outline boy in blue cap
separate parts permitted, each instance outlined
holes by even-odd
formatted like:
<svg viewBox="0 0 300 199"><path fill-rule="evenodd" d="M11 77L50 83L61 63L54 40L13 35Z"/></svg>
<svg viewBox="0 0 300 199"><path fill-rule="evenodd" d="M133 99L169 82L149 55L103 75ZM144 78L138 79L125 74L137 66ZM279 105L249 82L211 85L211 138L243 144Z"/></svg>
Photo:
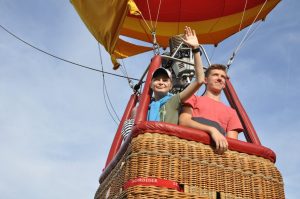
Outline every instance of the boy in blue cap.
<svg viewBox="0 0 300 199"><path fill-rule="evenodd" d="M152 76L151 87L154 94L154 100L150 104L150 108L148 112L148 121L159 121L171 123L178 124L178 121L181 104L183 102L192 96L200 87L204 81L204 73L202 61L201 59L199 45L195 30L193 30L189 27L185 27L185 33L182 39L183 42L192 48L192 51L194 55L195 71L195 81L191 82L189 86L187 87L181 92L175 95L170 94L169 92L172 88L172 76L170 71L166 69L161 67L155 70Z"/></svg>

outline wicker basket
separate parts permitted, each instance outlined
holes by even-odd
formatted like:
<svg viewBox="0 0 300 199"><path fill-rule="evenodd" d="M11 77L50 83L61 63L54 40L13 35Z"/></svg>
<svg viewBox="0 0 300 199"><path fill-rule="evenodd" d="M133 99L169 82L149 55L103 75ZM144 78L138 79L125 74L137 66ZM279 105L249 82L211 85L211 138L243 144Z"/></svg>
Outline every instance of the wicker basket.
<svg viewBox="0 0 300 199"><path fill-rule="evenodd" d="M280 173L270 160L255 156L233 151L228 151L221 155L216 154L210 146L197 142L189 141L168 135L155 133L145 133L133 138L127 150L119 162L101 184L95 196L96 199L109 198L178 198L205 199L203 198L215 199L219 198L226 199L284 199L283 181ZM172 189L161 186L145 185L140 185L125 187L124 185L129 181L135 179L148 179L146 178L161 179L177 183L181 190Z"/></svg>

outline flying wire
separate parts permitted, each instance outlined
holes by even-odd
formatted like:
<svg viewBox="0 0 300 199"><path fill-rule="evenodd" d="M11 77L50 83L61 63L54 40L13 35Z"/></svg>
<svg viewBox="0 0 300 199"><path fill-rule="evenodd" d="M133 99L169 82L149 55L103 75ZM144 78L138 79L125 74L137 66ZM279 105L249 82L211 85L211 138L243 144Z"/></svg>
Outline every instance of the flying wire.
<svg viewBox="0 0 300 199"><path fill-rule="evenodd" d="M128 75L124 60L122 58L121 61L122 63L120 69L124 76L128 77ZM133 91L134 87L133 83L131 79L127 78L128 83L130 88L131 88Z"/></svg>
<svg viewBox="0 0 300 199"><path fill-rule="evenodd" d="M213 48L209 59L212 60L215 54L216 49L215 45Z"/></svg>
<svg viewBox="0 0 300 199"><path fill-rule="evenodd" d="M244 44L247 38L248 40L249 36L248 37L250 30L251 30L253 25L257 19L261 12L265 6L268 0L265 0L265 1L259 11L249 27L247 31L242 39L232 54L232 55L229 59L227 64L228 70L230 66L233 62L236 55L241 48ZM245 5L244 12L245 12L246 7ZM246 3L247 5L247 0ZM242 21L241 22L242 24ZM240 26L241 28L241 25Z"/></svg>
<svg viewBox="0 0 300 199"><path fill-rule="evenodd" d="M18 40L27 45L35 49L36 50L48 55L49 56L50 56L57 59L68 63L74 65L87 69L98 72L107 74L113 76L124 78L129 78L129 79L138 81L140 79L128 77L121 75L120 75L113 73L108 72L101 70L100 70L90 67L80 64L68 60L57 56L41 49L37 47L22 39L10 31L0 24L0 27L6 32Z"/></svg>
<svg viewBox="0 0 300 199"><path fill-rule="evenodd" d="M120 121L111 103L107 90L105 78L104 73L102 73L103 87L102 92L103 90L103 95L106 108L109 114L117 126L118 126L118 123L114 117L107 103L107 101L109 102L110 106L114 113L116 118ZM101 50L100 44L97 41L99 53L100 63L102 69L102 71L104 67L103 66Z"/></svg>
<svg viewBox="0 0 300 199"><path fill-rule="evenodd" d="M248 35L251 29L257 18L261 12L265 5L268 0L266 0L260 9L255 18L252 22L243 38L239 44L235 51L235 55L240 49L240 48Z"/></svg>
<svg viewBox="0 0 300 199"><path fill-rule="evenodd" d="M152 20L151 12L149 4L149 0L147 0L147 3L149 15L152 28L151 32L152 31L153 31L154 28Z"/></svg>
<svg viewBox="0 0 300 199"><path fill-rule="evenodd" d="M156 31L158 19L159 17L161 5L161 0L160 0L158 9L156 18L155 22L154 31Z"/></svg>
<svg viewBox="0 0 300 199"><path fill-rule="evenodd" d="M140 13L142 18L144 22L149 30L150 34L152 31L146 20L143 15L141 11ZM144 29L144 31L145 31L145 30Z"/></svg>
<svg viewBox="0 0 300 199"><path fill-rule="evenodd" d="M244 18L245 12L248 2L248 0L246 0L246 1L242 15L240 24L239 29L238 33L239 32L240 32Z"/></svg>
<svg viewBox="0 0 300 199"><path fill-rule="evenodd" d="M260 21L255 28L251 31L245 39L244 43L241 45L241 49L243 46L244 44L245 46L246 41L248 41L255 33L262 23Z"/></svg>
<svg viewBox="0 0 300 199"><path fill-rule="evenodd" d="M133 90L134 90L134 86L132 80L129 78L128 77L129 77L127 72L125 64L124 59L121 59L122 64L120 64L120 70L123 74L123 75L127 77L127 80L130 88ZM121 50L119 49L118 49L119 51Z"/></svg>

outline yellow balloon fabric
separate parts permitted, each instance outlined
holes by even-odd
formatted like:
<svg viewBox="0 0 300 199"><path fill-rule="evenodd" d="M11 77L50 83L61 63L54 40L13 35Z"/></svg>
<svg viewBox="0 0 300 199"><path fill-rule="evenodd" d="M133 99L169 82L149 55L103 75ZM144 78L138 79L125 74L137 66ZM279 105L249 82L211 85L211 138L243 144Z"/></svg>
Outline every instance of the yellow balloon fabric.
<svg viewBox="0 0 300 199"><path fill-rule="evenodd" d="M217 44L232 35L256 21L265 19L268 14L281 0L249 0L245 1L237 0L185 0L184 2L180 0L115 0L71 0L71 1L82 20L93 35L105 48L112 58L114 65L114 69L119 68L116 59L129 57L141 53L152 50L152 48L130 43L121 39L120 35L146 42L152 43L152 33L155 32L157 43L164 48L168 47L168 41L171 36L181 34L185 26L189 26L196 31L200 43L205 44Z"/></svg>

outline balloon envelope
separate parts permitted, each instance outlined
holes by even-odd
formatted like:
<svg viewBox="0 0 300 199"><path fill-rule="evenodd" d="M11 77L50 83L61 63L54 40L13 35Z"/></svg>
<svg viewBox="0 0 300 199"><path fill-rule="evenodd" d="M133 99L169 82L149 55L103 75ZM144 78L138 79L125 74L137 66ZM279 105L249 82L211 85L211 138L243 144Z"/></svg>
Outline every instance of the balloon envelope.
<svg viewBox="0 0 300 199"><path fill-rule="evenodd" d="M268 14L281 0L249 0L245 1L239 0L175 0L119 0L115 1L111 0L71 0L72 3L83 21L94 36L106 49L111 55L114 63L116 58L122 58L135 55L143 52L151 50L151 48L126 42L119 37L121 35L147 42L152 43L152 36L151 32L155 32L157 43L162 47L168 47L168 41L170 36L177 35L183 32L185 26L189 26L196 31L200 44L217 44L232 35L256 21L264 19Z"/></svg>

